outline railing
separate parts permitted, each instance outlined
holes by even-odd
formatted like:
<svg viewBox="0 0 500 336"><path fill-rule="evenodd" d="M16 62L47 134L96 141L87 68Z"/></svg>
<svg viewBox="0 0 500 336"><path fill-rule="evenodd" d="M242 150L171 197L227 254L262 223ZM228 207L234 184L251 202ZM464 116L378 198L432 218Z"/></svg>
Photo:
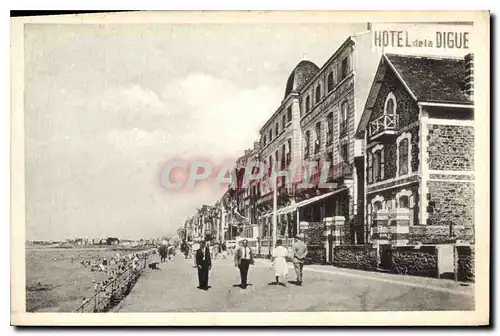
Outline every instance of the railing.
<svg viewBox="0 0 500 336"><path fill-rule="evenodd" d="M398 125L398 115L394 114L385 114L370 123L370 136L373 136L378 134L384 131L389 131L387 130L393 131L397 129Z"/></svg>
<svg viewBox="0 0 500 336"><path fill-rule="evenodd" d="M336 165L331 165L329 168L326 182L331 182L339 179L344 177L352 175L353 170L352 165L346 162L341 163ZM322 170L320 169L311 174L310 183L316 185L324 181L321 181Z"/></svg>
<svg viewBox="0 0 500 336"><path fill-rule="evenodd" d="M92 313L107 312L122 300L131 290L146 267L149 256L150 255L146 254L142 256L139 262L136 266L131 262L126 269L118 273L118 275L105 285L95 289L97 291L92 296L84 301L79 307L74 310L75 313Z"/></svg>

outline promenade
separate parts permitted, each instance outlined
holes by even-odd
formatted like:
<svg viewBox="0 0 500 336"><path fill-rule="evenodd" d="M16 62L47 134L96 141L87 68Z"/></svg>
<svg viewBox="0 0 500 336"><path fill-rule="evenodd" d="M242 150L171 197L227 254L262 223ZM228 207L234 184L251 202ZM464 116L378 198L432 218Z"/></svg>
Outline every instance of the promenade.
<svg viewBox="0 0 500 336"><path fill-rule="evenodd" d="M270 269L270 261L258 259L249 271L249 286L245 289L239 288L239 273L231 258L214 260L209 283L211 288L207 291L197 289L197 272L193 265L193 260L179 255L173 261L161 264L161 270L153 270L147 269L131 292L113 311L118 312L257 312L284 311L307 312L342 311L411 311L440 310L474 310L474 285L465 285L449 280L444 280L369 272L337 268L331 266L313 265L304 267L304 284L300 287L288 282L296 280L292 264L289 264L287 287L268 284L274 280L274 273Z"/></svg>

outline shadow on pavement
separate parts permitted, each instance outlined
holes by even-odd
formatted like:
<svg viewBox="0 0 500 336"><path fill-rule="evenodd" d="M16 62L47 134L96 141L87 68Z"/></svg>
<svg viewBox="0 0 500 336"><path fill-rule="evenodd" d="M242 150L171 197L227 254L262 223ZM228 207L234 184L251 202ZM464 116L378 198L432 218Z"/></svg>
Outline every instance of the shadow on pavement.
<svg viewBox="0 0 500 336"><path fill-rule="evenodd" d="M297 281L288 281L289 284L292 284L298 286L299 285Z"/></svg>
<svg viewBox="0 0 500 336"><path fill-rule="evenodd" d="M270 285L274 285L275 286L279 284L276 282L271 282L267 284Z"/></svg>

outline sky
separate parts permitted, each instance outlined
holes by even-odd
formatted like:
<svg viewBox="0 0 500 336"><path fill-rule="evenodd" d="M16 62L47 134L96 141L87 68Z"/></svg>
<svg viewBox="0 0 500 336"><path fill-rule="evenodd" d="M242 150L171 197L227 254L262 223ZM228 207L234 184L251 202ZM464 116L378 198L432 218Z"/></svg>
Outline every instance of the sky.
<svg viewBox="0 0 500 336"><path fill-rule="evenodd" d="M163 188L158 177L165 162L174 158L190 159L204 157L216 162L234 160L257 140L259 129L281 104L288 76L300 60L307 59L321 66L350 34L364 30L367 24L233 24L160 24L82 25L28 24L25 28L25 96L26 182L26 240L56 240L79 237L149 238L172 234L203 204L212 204L222 196L223 190L200 188L174 193Z"/></svg>

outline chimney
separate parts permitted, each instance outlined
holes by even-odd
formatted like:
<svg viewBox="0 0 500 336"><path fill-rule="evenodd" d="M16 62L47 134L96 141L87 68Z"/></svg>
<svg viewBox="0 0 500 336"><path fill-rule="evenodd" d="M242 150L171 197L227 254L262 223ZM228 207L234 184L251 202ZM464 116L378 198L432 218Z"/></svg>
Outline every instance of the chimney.
<svg viewBox="0 0 500 336"><path fill-rule="evenodd" d="M464 58L465 62L465 92L469 97L472 102L474 99L474 53L469 53L471 54L467 54Z"/></svg>

